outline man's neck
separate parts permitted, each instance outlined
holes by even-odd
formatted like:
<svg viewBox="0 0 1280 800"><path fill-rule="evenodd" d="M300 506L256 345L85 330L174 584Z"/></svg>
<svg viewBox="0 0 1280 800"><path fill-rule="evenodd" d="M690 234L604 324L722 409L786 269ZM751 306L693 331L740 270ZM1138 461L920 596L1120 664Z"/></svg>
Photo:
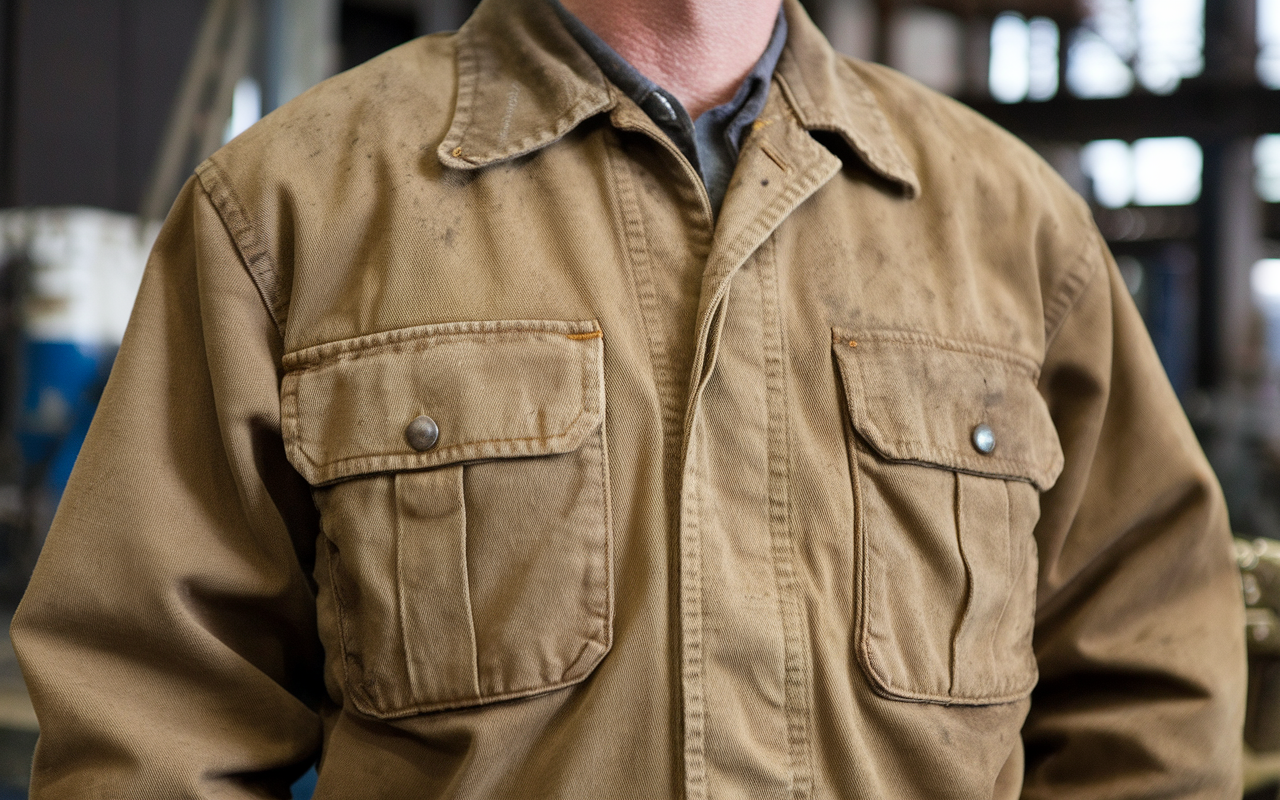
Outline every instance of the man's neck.
<svg viewBox="0 0 1280 800"><path fill-rule="evenodd" d="M561 0L562 4L639 71L679 99L693 120L717 105L728 102L764 52L776 21L780 0Z"/></svg>

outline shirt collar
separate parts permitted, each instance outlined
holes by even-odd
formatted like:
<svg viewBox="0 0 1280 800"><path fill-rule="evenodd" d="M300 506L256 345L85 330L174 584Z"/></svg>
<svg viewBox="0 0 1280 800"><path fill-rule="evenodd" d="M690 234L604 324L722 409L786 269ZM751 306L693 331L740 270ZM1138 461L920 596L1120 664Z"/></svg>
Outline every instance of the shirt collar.
<svg viewBox="0 0 1280 800"><path fill-rule="evenodd" d="M444 166L470 170L518 157L556 142L588 118L616 107L620 98L592 58L544 3L533 0L484 0L456 36L457 96L453 120L436 153ZM870 89L833 50L796 0L783 0L788 29L787 39L774 74L803 128L837 133L873 171L901 187L910 198L919 194L919 181Z"/></svg>
<svg viewBox="0 0 1280 800"><path fill-rule="evenodd" d="M740 150L745 129L755 120L764 107L769 86L787 40L788 30L785 12L780 8L778 19L764 53L739 87L735 95L729 102L708 110L704 115L714 119L714 128L724 127L724 133L735 152Z"/></svg>
<svg viewBox="0 0 1280 800"><path fill-rule="evenodd" d="M580 20L565 8L559 0L546 0L575 40L588 52L607 78L641 108L650 111L649 104L655 102L660 104L655 110L668 112L665 122L674 122L679 104L667 91L643 74ZM787 39L787 26L785 14L780 8L774 29L763 53L729 101L706 112L727 119L748 105L749 101L755 100L752 117L764 106L764 93L767 89Z"/></svg>
<svg viewBox="0 0 1280 800"><path fill-rule="evenodd" d="M651 95L657 93L663 102L668 101L667 93L655 83L640 72L593 31L563 6L559 0L546 0L549 7L555 12L566 29L600 67L605 77L639 106L644 108Z"/></svg>
<svg viewBox="0 0 1280 800"><path fill-rule="evenodd" d="M763 53L743 80L730 100L706 111L695 123L677 98L642 73L561 4L560 0L546 0L569 32L598 65L608 80L650 116L657 126L672 139L702 176L713 196L713 207L720 203L713 190L712 183L721 179L727 183L728 175L721 175L726 159L730 170L740 151L745 132L764 107L773 74L786 41L787 27L785 15L780 7L773 31Z"/></svg>

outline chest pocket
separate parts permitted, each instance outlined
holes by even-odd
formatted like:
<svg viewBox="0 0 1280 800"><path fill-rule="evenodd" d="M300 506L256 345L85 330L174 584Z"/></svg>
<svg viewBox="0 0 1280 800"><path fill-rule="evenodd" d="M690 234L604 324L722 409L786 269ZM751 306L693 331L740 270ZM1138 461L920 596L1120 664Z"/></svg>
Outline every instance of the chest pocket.
<svg viewBox="0 0 1280 800"><path fill-rule="evenodd" d="M1039 677L1032 647L1038 562L1033 530L1039 518L1039 495L1055 483L1064 460L1047 406L1036 389L1037 366L1014 355L979 346L910 333L835 331L833 346L848 401L849 447L856 511L858 659L870 681L883 694L897 699L950 704L992 704L1027 697Z"/></svg>
<svg viewBox="0 0 1280 800"><path fill-rule="evenodd" d="M330 662L330 679L343 680L349 700L363 713L386 718L470 706L549 691L585 680L612 645L612 557L604 407L602 334L595 322L516 321L434 324L321 345L285 356L281 419L289 460L313 486L323 533L317 561L321 634L328 653L341 655L340 669Z"/></svg>

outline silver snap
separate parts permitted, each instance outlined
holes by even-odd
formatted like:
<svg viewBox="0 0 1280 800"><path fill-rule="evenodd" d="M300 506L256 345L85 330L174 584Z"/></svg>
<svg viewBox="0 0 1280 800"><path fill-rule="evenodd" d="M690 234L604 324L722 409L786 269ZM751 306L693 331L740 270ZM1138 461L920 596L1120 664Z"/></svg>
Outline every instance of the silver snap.
<svg viewBox="0 0 1280 800"><path fill-rule="evenodd" d="M430 416L422 415L412 420L407 427L405 433L406 440L411 447L420 452L429 450L437 443L439 436L439 429L436 422Z"/></svg>
<svg viewBox="0 0 1280 800"><path fill-rule="evenodd" d="M994 451L996 444L995 436L994 432L990 426L984 423L978 425L973 429L971 438L973 445L977 451L984 455L989 455Z"/></svg>

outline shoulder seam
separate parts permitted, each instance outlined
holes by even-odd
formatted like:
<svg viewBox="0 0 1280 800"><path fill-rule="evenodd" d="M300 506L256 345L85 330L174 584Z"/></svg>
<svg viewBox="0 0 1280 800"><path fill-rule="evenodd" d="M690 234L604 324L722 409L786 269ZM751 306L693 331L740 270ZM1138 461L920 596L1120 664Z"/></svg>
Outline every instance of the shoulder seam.
<svg viewBox="0 0 1280 800"><path fill-rule="evenodd" d="M1045 304L1045 353L1050 349L1056 337L1087 288L1103 270L1099 269L1099 259L1089 259L1091 246L1097 247L1098 235L1095 230L1086 240L1075 260L1075 265L1083 264L1086 269L1074 269L1069 273L1052 301Z"/></svg>
<svg viewBox="0 0 1280 800"><path fill-rule="evenodd" d="M225 174L212 160L207 160L196 168L196 174L241 256L242 261L280 335L284 337L284 323L287 313L287 300L281 296L279 288L279 271L273 258L264 246Z"/></svg>

